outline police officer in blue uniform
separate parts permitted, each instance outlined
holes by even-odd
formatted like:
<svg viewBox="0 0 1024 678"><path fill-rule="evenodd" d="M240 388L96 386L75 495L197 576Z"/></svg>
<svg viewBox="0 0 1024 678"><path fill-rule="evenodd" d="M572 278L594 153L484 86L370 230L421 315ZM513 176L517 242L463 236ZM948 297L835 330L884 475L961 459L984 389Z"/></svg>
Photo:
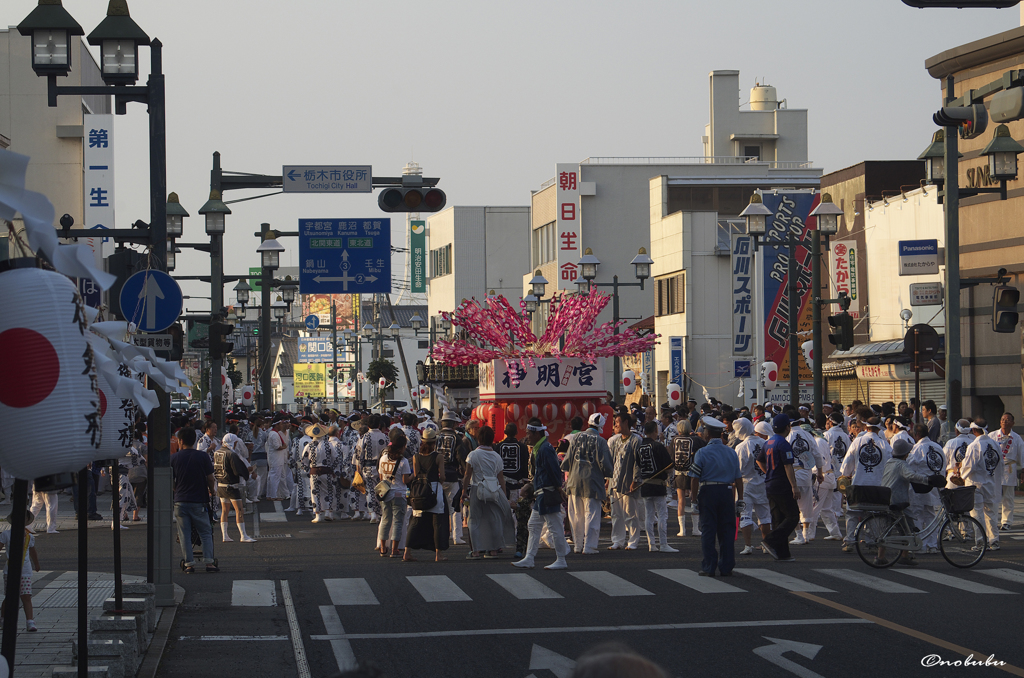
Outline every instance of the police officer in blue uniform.
<svg viewBox="0 0 1024 678"><path fill-rule="evenodd" d="M736 510L743 510L743 481L736 453L722 442L726 424L711 416L703 416L700 420L703 424L702 437L707 444L696 453L688 474L691 479L691 496L697 497L700 518L701 544L703 559L699 575L713 577L717 568L723 576L731 576L735 561ZM716 538L720 552L716 552Z"/></svg>

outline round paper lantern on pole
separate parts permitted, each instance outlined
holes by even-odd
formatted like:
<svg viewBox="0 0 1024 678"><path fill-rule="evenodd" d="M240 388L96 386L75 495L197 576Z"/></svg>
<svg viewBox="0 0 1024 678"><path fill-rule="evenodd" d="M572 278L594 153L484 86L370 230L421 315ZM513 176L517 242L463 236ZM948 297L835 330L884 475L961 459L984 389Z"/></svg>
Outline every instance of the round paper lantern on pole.
<svg viewBox="0 0 1024 678"><path fill-rule="evenodd" d="M567 421L572 419L577 413L577 409L575 405L571 402L567 402L563 404L562 409L564 416Z"/></svg>
<svg viewBox="0 0 1024 678"><path fill-rule="evenodd" d="M635 374L633 370L625 370L622 375L622 383L623 389L626 394L631 394L635 391L636 385Z"/></svg>
<svg viewBox="0 0 1024 678"><path fill-rule="evenodd" d="M102 441L99 385L93 352L84 335L87 331L84 307L74 285L67 277L55 272L26 267L0 272L0 422L5 434L5 442L0 447L0 467L16 478L30 480L46 475L79 471L94 459ZM59 411L61 423L59 444L40 445L40 429L29 422L45 421ZM7 267L35 266L34 260L15 260L5 263Z"/></svg>
<svg viewBox="0 0 1024 678"><path fill-rule="evenodd" d="M253 403L254 395L254 391L252 385L245 385L242 389L241 399L244 406L251 406Z"/></svg>
<svg viewBox="0 0 1024 678"><path fill-rule="evenodd" d="M103 436L99 447L94 455L93 461L124 458L131 447L134 427L134 414L136 406L132 400L119 398L105 376L101 373L98 380L99 386L100 408ZM122 368L122 376L131 378L131 372Z"/></svg>
<svg viewBox="0 0 1024 678"><path fill-rule="evenodd" d="M378 385L380 389L384 389L386 386L386 378L384 377L380 377L378 381Z"/></svg>
<svg viewBox="0 0 1024 678"><path fill-rule="evenodd" d="M673 407L678 406L682 400L682 391L680 386L675 383L670 383L667 388L667 393L669 404Z"/></svg>
<svg viewBox="0 0 1024 678"><path fill-rule="evenodd" d="M807 340L801 346L803 355L808 366L813 371L814 369L814 365L813 340Z"/></svg>

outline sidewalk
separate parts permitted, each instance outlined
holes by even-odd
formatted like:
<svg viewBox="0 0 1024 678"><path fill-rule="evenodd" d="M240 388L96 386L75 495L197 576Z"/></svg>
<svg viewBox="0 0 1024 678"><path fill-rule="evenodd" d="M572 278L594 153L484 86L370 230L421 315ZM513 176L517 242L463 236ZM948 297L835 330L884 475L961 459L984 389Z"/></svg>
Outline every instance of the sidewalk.
<svg viewBox="0 0 1024 678"><path fill-rule="evenodd" d="M50 678L54 667L72 665L72 644L78 641L78 572L41 571L34 573L33 590L34 617L38 628L38 632L30 633L24 630L24 611L19 611L19 630L17 640L14 675L18 678ZM156 608L158 619L157 629L145 654L139 676L146 676L146 667L151 665L154 674L159 658L163 651L171 619L185 591L175 584L175 608ZM103 615L103 602L114 595L113 573L89 572L88 577L88 619ZM144 577L124 575L124 583L145 582Z"/></svg>

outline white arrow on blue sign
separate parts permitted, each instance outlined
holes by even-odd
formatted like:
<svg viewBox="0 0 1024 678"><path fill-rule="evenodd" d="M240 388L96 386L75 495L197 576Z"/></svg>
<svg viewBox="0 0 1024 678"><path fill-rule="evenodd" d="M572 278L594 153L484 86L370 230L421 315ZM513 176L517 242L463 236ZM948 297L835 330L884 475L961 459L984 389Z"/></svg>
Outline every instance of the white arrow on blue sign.
<svg viewBox="0 0 1024 678"><path fill-rule="evenodd" d="M307 329L311 331L316 330L319 326L319 316L311 314L305 318L305 325Z"/></svg>
<svg viewBox="0 0 1024 678"><path fill-rule="evenodd" d="M172 277L162 271L152 270L145 270L132 275L124 284L119 297L122 315L144 332L160 332L171 326L180 316L183 306L183 296L179 285Z"/></svg>

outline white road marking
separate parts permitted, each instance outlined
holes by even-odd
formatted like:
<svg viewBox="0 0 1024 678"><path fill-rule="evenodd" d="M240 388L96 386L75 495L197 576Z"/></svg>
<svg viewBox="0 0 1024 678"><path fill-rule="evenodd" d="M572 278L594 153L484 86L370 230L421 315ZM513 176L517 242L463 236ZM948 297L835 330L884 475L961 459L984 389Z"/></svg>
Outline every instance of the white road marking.
<svg viewBox="0 0 1024 678"><path fill-rule="evenodd" d="M277 606L275 584L274 580L234 580L232 584L232 606Z"/></svg>
<svg viewBox="0 0 1024 678"><path fill-rule="evenodd" d="M729 593L746 592L745 590L722 582L715 578L707 577L701 577L696 571L684 569L653 569L649 571L701 593Z"/></svg>
<svg viewBox="0 0 1024 678"><path fill-rule="evenodd" d="M296 666L298 673L298 678L311 678L311 675L305 651L292 597L290 593L289 581L285 580L281 580L282 597L285 605L296 662Z"/></svg>
<svg viewBox="0 0 1024 678"><path fill-rule="evenodd" d="M275 635L273 636L180 636L178 640L185 641L286 641L290 638L285 635Z"/></svg>
<svg viewBox="0 0 1024 678"><path fill-rule="evenodd" d="M1024 584L1024 571L1007 568L1000 568L996 569L987 569L977 570L978 572L1012 582Z"/></svg>
<svg viewBox="0 0 1024 678"><path fill-rule="evenodd" d="M559 599L564 597L525 573L511 573L509 574L487 574L488 577L518 599L523 600L550 599Z"/></svg>
<svg viewBox="0 0 1024 678"><path fill-rule="evenodd" d="M570 575L612 597L638 596L655 594L607 571L584 571L582 572L569 572Z"/></svg>
<svg viewBox="0 0 1024 678"><path fill-rule="evenodd" d="M1000 594L1017 595L1014 592L974 582L947 574L926 570L911 570L901 569L896 571L905 575L919 578L928 581L972 593L985 594Z"/></svg>
<svg viewBox="0 0 1024 678"><path fill-rule="evenodd" d="M358 668L358 663L353 652L350 641L338 638L330 641L339 671L343 673ZM345 633L336 608L332 606L319 606L327 635L334 636L343 636Z"/></svg>
<svg viewBox="0 0 1024 678"><path fill-rule="evenodd" d="M473 600L445 575L431 575L429 576L406 576L407 580L414 586L426 602L448 602L469 601Z"/></svg>
<svg viewBox="0 0 1024 678"><path fill-rule="evenodd" d="M339 578L337 579L323 579L333 605L380 605L365 579L361 578Z"/></svg>
<svg viewBox="0 0 1024 678"><path fill-rule="evenodd" d="M750 577L754 579L778 586L789 591L816 592L825 592L830 593L835 592L831 589L820 586L773 570L753 568L735 568L735 571Z"/></svg>
<svg viewBox="0 0 1024 678"><path fill-rule="evenodd" d="M335 640L437 638L445 638L471 636L539 635L561 633L571 634L586 633L610 633L723 628L753 628L762 629L766 627L840 625L853 624L873 624L874 622L858 618L825 618L821 619L797 619L688 623L676 623L641 625L577 627L508 628L496 629L476 629L429 631L398 633L317 635L310 636L314 640Z"/></svg>
<svg viewBox="0 0 1024 678"><path fill-rule="evenodd" d="M261 520L268 522L287 522L287 515L283 510L282 502L278 501L273 501L274 508L274 512L266 512L261 514Z"/></svg>
<svg viewBox="0 0 1024 678"><path fill-rule="evenodd" d="M816 569L815 571L882 592L899 594L906 593L926 593L924 591L851 569Z"/></svg>

